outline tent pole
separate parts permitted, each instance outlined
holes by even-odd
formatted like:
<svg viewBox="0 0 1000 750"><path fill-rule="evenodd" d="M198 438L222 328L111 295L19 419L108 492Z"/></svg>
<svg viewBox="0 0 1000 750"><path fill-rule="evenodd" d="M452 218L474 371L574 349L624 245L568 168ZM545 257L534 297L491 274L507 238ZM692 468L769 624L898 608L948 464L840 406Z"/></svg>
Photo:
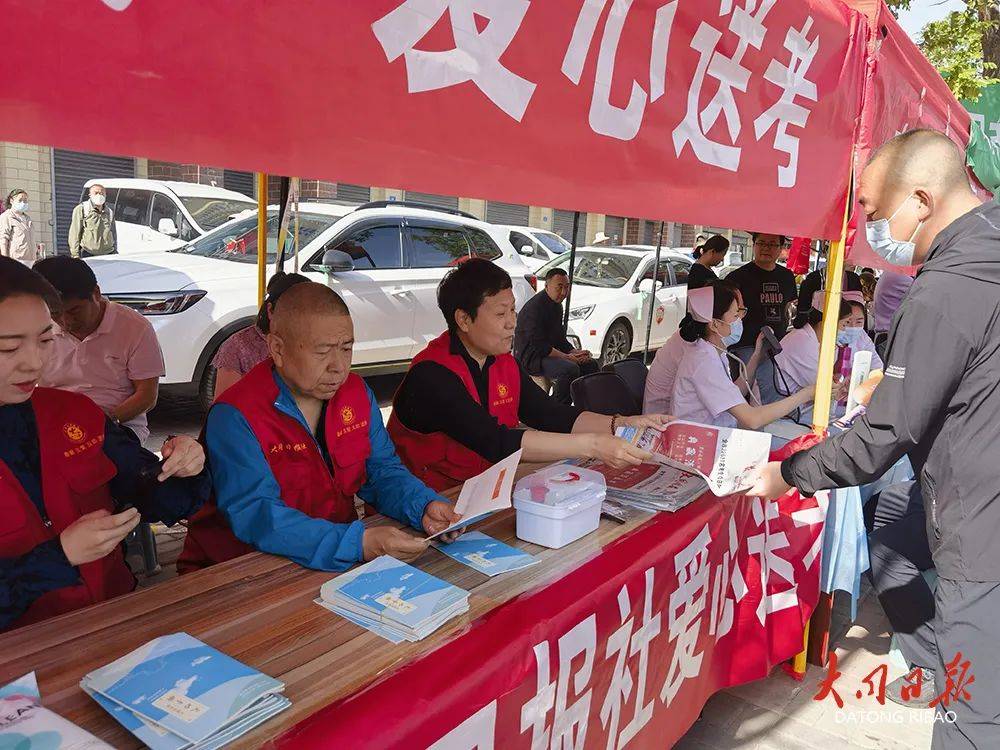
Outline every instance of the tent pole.
<svg viewBox="0 0 1000 750"><path fill-rule="evenodd" d="M258 210L257 240L258 292L258 307L263 304L266 286L267 240L267 228L268 182L266 173L260 172L257 174Z"/></svg>
<svg viewBox="0 0 1000 750"><path fill-rule="evenodd" d="M840 238L831 244L829 249L826 270L826 293L823 313L822 332L813 411L813 428L817 435L823 435L829 424L829 416L832 399L833 379L839 311L841 305L846 241L851 192L850 187L846 198Z"/></svg>
<svg viewBox="0 0 1000 750"><path fill-rule="evenodd" d="M574 215L568 276L569 282L569 288L565 304L563 323L563 328L564 336L568 329L569 315L573 281L574 279L577 244L577 235L580 217L580 212L576 211Z"/></svg>
<svg viewBox="0 0 1000 750"><path fill-rule="evenodd" d="M648 318L647 321L643 363L649 365L648 357L652 323L656 303L657 299L656 294L657 290L656 285L662 246L662 242L664 227L664 221L660 223L653 270L653 291L651 295Z"/></svg>

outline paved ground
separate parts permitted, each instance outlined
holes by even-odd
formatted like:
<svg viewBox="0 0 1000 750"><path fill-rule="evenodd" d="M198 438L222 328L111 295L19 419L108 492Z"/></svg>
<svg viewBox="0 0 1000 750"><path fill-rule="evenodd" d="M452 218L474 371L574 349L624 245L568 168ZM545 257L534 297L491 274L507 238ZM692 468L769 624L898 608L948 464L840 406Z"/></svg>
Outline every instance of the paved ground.
<svg viewBox="0 0 1000 750"><path fill-rule="evenodd" d="M890 638L887 621L876 598L865 585L856 622L837 640L838 670L844 674L835 685L845 705L839 710L831 697L819 702L813 699L825 671L812 666L801 684L791 680L779 668L767 679L719 693L710 700L701 719L675 747L679 750L835 750L846 747L885 750L925 750L930 747L932 710L919 711L895 706L890 701L881 707L874 697L856 697L863 678L887 661ZM198 434L202 420L196 399L166 391L150 418L151 436L146 445L155 451L168 434ZM147 586L176 575L174 563L183 543L184 528L155 528L162 570L140 584ZM401 376L387 376L368 380L387 417L391 400Z"/></svg>

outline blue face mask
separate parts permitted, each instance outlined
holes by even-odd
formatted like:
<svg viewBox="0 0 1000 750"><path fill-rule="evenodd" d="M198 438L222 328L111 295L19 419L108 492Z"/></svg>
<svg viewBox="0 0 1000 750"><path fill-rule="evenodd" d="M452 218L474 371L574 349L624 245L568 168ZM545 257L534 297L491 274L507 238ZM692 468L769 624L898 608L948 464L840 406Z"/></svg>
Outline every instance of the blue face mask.
<svg viewBox="0 0 1000 750"><path fill-rule="evenodd" d="M729 347L734 345L739 342L743 335L743 323L742 319L738 319L730 324L731 328L731 333L727 336L723 337L723 342L724 346Z"/></svg>
<svg viewBox="0 0 1000 750"><path fill-rule="evenodd" d="M856 349L856 344L864 330L861 328L855 328L851 327L846 329L838 330L837 341L839 347L849 346Z"/></svg>
<svg viewBox="0 0 1000 750"><path fill-rule="evenodd" d="M917 227L909 239L905 241L895 239L892 235L890 227L890 221L895 218L906 204L905 200L889 218L866 222L866 236L870 245L875 252L889 263L898 266L912 266L915 252L915 244L913 240L922 227L923 222L918 223Z"/></svg>

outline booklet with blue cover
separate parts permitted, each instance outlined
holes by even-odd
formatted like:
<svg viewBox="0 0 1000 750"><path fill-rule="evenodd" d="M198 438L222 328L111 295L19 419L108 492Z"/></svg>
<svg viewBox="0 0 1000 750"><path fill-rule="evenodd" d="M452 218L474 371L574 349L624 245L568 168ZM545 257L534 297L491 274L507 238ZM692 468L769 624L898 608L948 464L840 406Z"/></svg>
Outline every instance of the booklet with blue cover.
<svg viewBox="0 0 1000 750"><path fill-rule="evenodd" d="M403 639L413 641L422 639L438 628L446 621L468 610L468 592L389 556L383 556L328 581L322 586L317 603L394 642Z"/></svg>
<svg viewBox="0 0 1000 750"><path fill-rule="evenodd" d="M85 676L80 685L120 722L154 750L178 750L189 747L201 750L218 747L261 723L291 704L280 692L285 688L282 683L214 649L185 633L177 633L155 639L114 662Z"/></svg>
<svg viewBox="0 0 1000 750"><path fill-rule="evenodd" d="M529 554L501 542L478 531L466 533L451 543L431 542L432 546L453 559L489 576L493 576L526 568L539 562L536 558Z"/></svg>
<svg viewBox="0 0 1000 750"><path fill-rule="evenodd" d="M41 699L34 671L0 688L0 747L4 750L112 750L111 746L41 705Z"/></svg>

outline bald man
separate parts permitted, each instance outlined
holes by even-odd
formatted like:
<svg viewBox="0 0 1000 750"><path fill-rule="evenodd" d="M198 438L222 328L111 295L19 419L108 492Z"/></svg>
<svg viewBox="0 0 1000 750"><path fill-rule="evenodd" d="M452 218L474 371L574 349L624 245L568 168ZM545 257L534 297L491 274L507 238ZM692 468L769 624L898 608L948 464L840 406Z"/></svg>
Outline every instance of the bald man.
<svg viewBox="0 0 1000 750"><path fill-rule="evenodd" d="M192 520L178 567L181 573L230 559L254 549L286 557L310 569L340 571L385 553L404 560L417 556L427 547L421 537L442 530L458 519L449 504L402 466L383 424L378 404L361 378L350 372L354 339L353 323L344 301L325 285L309 282L296 285L285 293L271 320L268 343L272 358L255 367L218 399L208 415L204 436L215 489L214 501ZM420 538L389 525L367 528L358 520L354 500L356 494L384 514L421 531Z"/></svg>
<svg viewBox="0 0 1000 750"><path fill-rule="evenodd" d="M923 265L894 318L888 340L885 376L862 419L850 430L763 471L753 493L774 498L795 486L808 495L822 489L864 484L878 478L903 455L908 455L919 477L927 520L927 535L938 576L932 642L934 667L937 693L950 689L949 703L937 710L955 711L956 722L935 721L934 749L1000 748L1000 648L1000 473L1000 204L982 204L970 188L962 152L944 134L920 129L899 135L879 150L863 172L858 187L858 201L867 218L867 236L874 250L897 265ZM954 688L974 674L966 693Z"/></svg>

